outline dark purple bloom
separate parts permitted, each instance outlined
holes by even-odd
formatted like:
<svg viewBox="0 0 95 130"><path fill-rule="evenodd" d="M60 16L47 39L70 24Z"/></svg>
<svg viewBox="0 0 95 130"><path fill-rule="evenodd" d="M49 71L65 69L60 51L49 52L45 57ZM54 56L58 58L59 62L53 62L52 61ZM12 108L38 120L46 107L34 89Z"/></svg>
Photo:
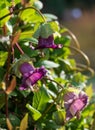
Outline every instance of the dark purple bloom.
<svg viewBox="0 0 95 130"><path fill-rule="evenodd" d="M20 90L24 90L30 88L28 87L32 88L33 85L39 80L43 78L44 75L45 77L46 72L45 68L43 66L37 69L36 69L28 63L27 62L23 62L25 63L21 64L19 69L23 77L22 82L22 84L20 86Z"/></svg>
<svg viewBox="0 0 95 130"><path fill-rule="evenodd" d="M38 42L38 46L35 48L37 49L50 48L57 49L58 48L62 48L62 44L55 44L54 41L53 35L52 35L47 38L45 38L39 37Z"/></svg>
<svg viewBox="0 0 95 130"><path fill-rule="evenodd" d="M82 91L77 94L73 92L67 92L64 96L64 106L66 110L66 121L68 121L69 120L75 116L78 118L80 117L80 111L82 111L84 109L88 102L88 97L85 92Z"/></svg>

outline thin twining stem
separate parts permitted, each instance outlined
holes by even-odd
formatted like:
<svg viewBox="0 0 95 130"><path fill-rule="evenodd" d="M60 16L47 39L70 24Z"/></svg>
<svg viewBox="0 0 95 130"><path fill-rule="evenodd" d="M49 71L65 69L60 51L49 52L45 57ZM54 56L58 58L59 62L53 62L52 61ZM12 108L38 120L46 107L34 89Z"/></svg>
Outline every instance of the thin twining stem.
<svg viewBox="0 0 95 130"><path fill-rule="evenodd" d="M24 54L24 52L21 47L20 47L18 43L15 43L16 47L17 47L21 54Z"/></svg>
<svg viewBox="0 0 95 130"><path fill-rule="evenodd" d="M70 34L70 35L75 43L78 49L80 49L80 45L75 35L68 29L65 30Z"/></svg>
<svg viewBox="0 0 95 130"><path fill-rule="evenodd" d="M71 49L72 49L77 52L83 56L87 63L87 67L91 66L90 65L90 61L86 54L82 51L81 50L71 46L63 46Z"/></svg>
<svg viewBox="0 0 95 130"><path fill-rule="evenodd" d="M56 83L58 86L61 86L59 87L63 89L63 86L61 84L54 80L47 77L45 79L49 80Z"/></svg>
<svg viewBox="0 0 95 130"><path fill-rule="evenodd" d="M67 33L69 34L76 45L78 49L80 49L80 45L76 37L69 29L65 28L64 29L63 31L62 29L60 33L62 33L60 34ZM62 27L63 27L63 26L62 25Z"/></svg>
<svg viewBox="0 0 95 130"><path fill-rule="evenodd" d="M79 63L77 64L78 67L80 67L81 70L85 71L85 70L88 70L91 73L91 77L93 77L95 73L94 70L91 68L86 66L87 66ZM82 68L82 69L81 68Z"/></svg>
<svg viewBox="0 0 95 130"><path fill-rule="evenodd" d="M5 77L6 89L6 91L9 84L9 73L10 69L11 57L11 43L8 50L7 66L6 74ZM6 114L6 118L8 118L8 94L5 93L5 108Z"/></svg>
<svg viewBox="0 0 95 130"><path fill-rule="evenodd" d="M37 9L36 8L31 6L31 7L22 8L22 9L15 10L7 14L0 18L0 20L2 20L10 15L21 12L22 11L29 9L33 9L37 11L40 15L45 23L46 21L46 20L42 13Z"/></svg>

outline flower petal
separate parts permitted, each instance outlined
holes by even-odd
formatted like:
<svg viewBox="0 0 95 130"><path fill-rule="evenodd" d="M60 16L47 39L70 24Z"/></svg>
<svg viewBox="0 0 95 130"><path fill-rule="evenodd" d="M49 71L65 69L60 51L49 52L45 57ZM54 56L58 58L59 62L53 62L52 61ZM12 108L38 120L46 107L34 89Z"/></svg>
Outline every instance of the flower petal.
<svg viewBox="0 0 95 130"><path fill-rule="evenodd" d="M26 83L29 84L30 84L31 81L31 85L33 85L44 76L45 76L46 72L46 70L42 67L37 70L31 75L27 78Z"/></svg>
<svg viewBox="0 0 95 130"><path fill-rule="evenodd" d="M51 36L50 36L47 38L45 38L39 37L38 43L38 47L35 48L37 49L50 48L57 49L58 48L62 48L62 45L60 44L56 45L54 42L54 39L52 34Z"/></svg>
<svg viewBox="0 0 95 130"><path fill-rule="evenodd" d="M19 69L22 74L22 75L26 75L24 74L29 75L27 74L31 72L31 74L34 70L34 69L29 63L25 62L24 63L20 65Z"/></svg>

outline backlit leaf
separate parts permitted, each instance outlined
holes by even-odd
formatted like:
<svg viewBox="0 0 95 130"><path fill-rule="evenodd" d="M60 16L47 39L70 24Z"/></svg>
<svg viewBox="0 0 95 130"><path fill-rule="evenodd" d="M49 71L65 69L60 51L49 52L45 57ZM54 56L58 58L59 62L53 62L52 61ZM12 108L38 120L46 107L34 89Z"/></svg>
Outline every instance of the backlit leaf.
<svg viewBox="0 0 95 130"><path fill-rule="evenodd" d="M7 59L8 53L9 52L6 52L0 51L0 66L3 66L5 63Z"/></svg>
<svg viewBox="0 0 95 130"><path fill-rule="evenodd" d="M39 119L40 118L42 114L37 110L29 104L28 105L27 103L26 108L30 111L31 115L35 121Z"/></svg>
<svg viewBox="0 0 95 130"><path fill-rule="evenodd" d="M33 107L39 111L42 112L44 111L47 104L50 100L50 97L47 90L43 85L39 90L39 91L34 93L33 100Z"/></svg>
<svg viewBox="0 0 95 130"><path fill-rule="evenodd" d="M59 67L59 64L56 63L52 61L46 60L38 62L38 64L43 65L47 68L55 68Z"/></svg>
<svg viewBox="0 0 95 130"><path fill-rule="evenodd" d="M24 21L33 23L42 22L43 22L43 20L41 16L38 12L31 8L27 9L21 12L20 18Z"/></svg>
<svg viewBox="0 0 95 130"><path fill-rule="evenodd" d="M56 124L61 125L65 124L64 123L65 115L65 111L61 110L57 111L53 113L53 118L56 123Z"/></svg>
<svg viewBox="0 0 95 130"><path fill-rule="evenodd" d="M90 100L93 95L93 89L91 83L88 87L87 86L85 91L89 97Z"/></svg>
<svg viewBox="0 0 95 130"><path fill-rule="evenodd" d="M0 18L9 13L9 10L7 8L3 8L5 9L0 10ZM5 19L0 20L0 26L2 26L9 20L10 16L10 15L4 18Z"/></svg>

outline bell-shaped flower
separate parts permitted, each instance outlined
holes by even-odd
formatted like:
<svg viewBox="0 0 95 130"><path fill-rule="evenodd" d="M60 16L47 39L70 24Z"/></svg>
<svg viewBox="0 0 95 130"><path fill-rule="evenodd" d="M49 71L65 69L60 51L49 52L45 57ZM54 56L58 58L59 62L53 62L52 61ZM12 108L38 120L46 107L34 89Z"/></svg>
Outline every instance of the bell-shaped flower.
<svg viewBox="0 0 95 130"><path fill-rule="evenodd" d="M67 92L64 94L64 106L66 110L66 121L67 121L74 117L75 115L79 120L80 116L80 113L86 106L88 102L88 97L85 92L81 91L79 93L69 92L71 91Z"/></svg>
<svg viewBox="0 0 95 130"><path fill-rule="evenodd" d="M19 68L20 73L21 72L23 79L22 80L22 84L20 86L20 90L25 90L29 88L31 88L32 89L34 84L39 80L43 78L46 74L47 71L45 70L44 66L43 66L39 68L35 68L28 63L26 62L25 62L21 64Z"/></svg>
<svg viewBox="0 0 95 130"><path fill-rule="evenodd" d="M38 42L38 46L35 48L38 49L51 48L55 49L60 48L62 48L62 44L56 44L54 43L54 39L53 35L51 35L47 38L45 38L39 37Z"/></svg>

